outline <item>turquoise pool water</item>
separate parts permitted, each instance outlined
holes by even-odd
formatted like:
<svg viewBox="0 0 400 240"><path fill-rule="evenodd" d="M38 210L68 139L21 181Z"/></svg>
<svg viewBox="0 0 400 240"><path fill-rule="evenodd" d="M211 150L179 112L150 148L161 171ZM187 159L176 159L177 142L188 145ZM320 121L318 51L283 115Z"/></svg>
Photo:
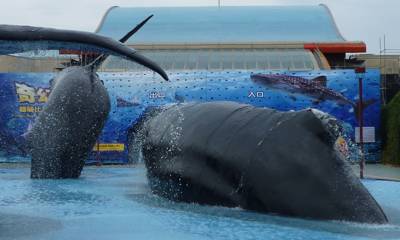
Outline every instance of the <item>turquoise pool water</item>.
<svg viewBox="0 0 400 240"><path fill-rule="evenodd" d="M235 208L215 207L171 202L151 194L147 185L145 167L86 167L80 179L74 180L31 180L29 177L30 167L4 168L0 166L0 239L143 239L284 239L400 239L400 182L366 180L364 183L384 209L390 220L388 225L374 225L333 221L315 221L261 214Z"/></svg>

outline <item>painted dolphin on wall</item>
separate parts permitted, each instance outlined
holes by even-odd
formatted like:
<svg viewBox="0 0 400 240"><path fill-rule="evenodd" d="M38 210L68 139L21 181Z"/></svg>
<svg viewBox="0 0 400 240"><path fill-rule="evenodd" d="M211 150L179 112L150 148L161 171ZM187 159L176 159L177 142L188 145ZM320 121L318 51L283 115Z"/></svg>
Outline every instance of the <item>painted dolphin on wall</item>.
<svg viewBox="0 0 400 240"><path fill-rule="evenodd" d="M294 112L281 112L266 108L261 108L230 102L211 102L209 103L191 103L174 105L150 112L142 127L143 140L142 151L152 192L163 197L176 201L236 207L268 213L275 213L289 216L318 219L343 220L370 223L386 223L387 219L383 211L335 148L335 140L329 127L320 119L319 114L309 110Z"/></svg>
<svg viewBox="0 0 400 240"><path fill-rule="evenodd" d="M334 91L334 90L327 88L327 81L326 76L321 76L314 78L310 80L300 77L280 74L251 74L251 80L274 89L279 89L291 93L297 93L305 95L310 97L314 99L313 103L318 104L323 101L330 100L335 102L340 105L350 105L353 109L357 120L359 115L358 106L359 102L354 102L345 97L342 93ZM371 105L376 102L376 99L370 99L363 102L363 109Z"/></svg>
<svg viewBox="0 0 400 240"><path fill-rule="evenodd" d="M47 49L56 49L60 47L60 43L69 42L76 46L80 44L91 49L100 49L100 53L94 61L86 66L78 66L68 67L61 71L54 79L48 101L38 116L27 138L32 158L31 171L31 178L75 178L79 177L86 158L93 147L104 125L110 110L110 99L106 89L96 73L97 69L109 54L118 54L145 66L158 73L167 80L167 75L158 65L117 41L91 33L21 26L0 25L0 41L11 41L16 43L15 51L33 49L38 45ZM125 41L138 30L150 18L148 18L120 40ZM18 45L25 45L20 49Z"/></svg>

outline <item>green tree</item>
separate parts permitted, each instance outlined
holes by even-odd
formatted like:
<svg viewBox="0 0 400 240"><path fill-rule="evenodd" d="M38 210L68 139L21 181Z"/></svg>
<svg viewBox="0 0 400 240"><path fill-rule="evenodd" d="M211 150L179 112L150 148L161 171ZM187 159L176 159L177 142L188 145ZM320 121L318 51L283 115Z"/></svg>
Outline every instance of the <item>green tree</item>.
<svg viewBox="0 0 400 240"><path fill-rule="evenodd" d="M383 133L384 133L383 140L384 147L383 154L383 162L387 164L391 164L400 165L400 91L390 102L390 103L385 106L382 111Z"/></svg>

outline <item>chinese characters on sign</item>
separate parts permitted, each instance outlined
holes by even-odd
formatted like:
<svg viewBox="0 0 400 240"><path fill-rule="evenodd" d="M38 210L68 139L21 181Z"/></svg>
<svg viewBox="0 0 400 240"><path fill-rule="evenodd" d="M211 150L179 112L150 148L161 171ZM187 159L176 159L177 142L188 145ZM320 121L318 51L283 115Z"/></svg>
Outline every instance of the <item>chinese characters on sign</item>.
<svg viewBox="0 0 400 240"><path fill-rule="evenodd" d="M123 152L125 149L125 144L121 143L98 143L93 147L92 151L97 151L101 152L108 151L112 151Z"/></svg>
<svg viewBox="0 0 400 240"><path fill-rule="evenodd" d="M256 92L250 91L248 95L248 98L264 98L264 92L262 91L258 91Z"/></svg>
<svg viewBox="0 0 400 240"><path fill-rule="evenodd" d="M42 107L40 106L19 106L19 112L24 113L37 113L41 111L42 109Z"/></svg>
<svg viewBox="0 0 400 240"><path fill-rule="evenodd" d="M16 92L18 96L18 99L19 103L43 103L47 102L49 94L50 94L50 89L46 88L35 88L30 86L26 84L16 83Z"/></svg>
<svg viewBox="0 0 400 240"><path fill-rule="evenodd" d="M160 92L152 91L154 92L150 92L149 97L151 99L156 99L165 98L165 94L164 92Z"/></svg>
<svg viewBox="0 0 400 240"><path fill-rule="evenodd" d="M46 103L48 99L50 93L50 89L48 88L43 88L39 87L37 88L21 83L15 83L16 92L18 99L19 106L18 109L20 113L36 113L41 111L42 109L42 104Z"/></svg>

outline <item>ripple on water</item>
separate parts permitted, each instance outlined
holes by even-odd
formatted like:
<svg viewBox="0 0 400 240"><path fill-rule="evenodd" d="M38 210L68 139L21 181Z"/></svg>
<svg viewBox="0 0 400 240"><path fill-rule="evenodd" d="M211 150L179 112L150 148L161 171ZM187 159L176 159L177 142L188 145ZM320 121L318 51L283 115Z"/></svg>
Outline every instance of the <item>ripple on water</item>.
<svg viewBox="0 0 400 240"><path fill-rule="evenodd" d="M30 235L29 239L68 239L79 234L82 238L99 239L131 239L135 238L158 239L319 239L400 239L400 221L392 221L400 218L400 183L376 181L365 181L364 183L384 209L391 220L391 225L376 225L329 221L315 221L256 213L236 208L229 208L213 206L202 206L197 204L175 203L151 194L147 185L144 167L132 168L106 167L104 168L85 168L82 178L75 180L29 180L29 169L19 169L0 172L0 211L4 212L0 218L0 239L24 238Z"/></svg>

